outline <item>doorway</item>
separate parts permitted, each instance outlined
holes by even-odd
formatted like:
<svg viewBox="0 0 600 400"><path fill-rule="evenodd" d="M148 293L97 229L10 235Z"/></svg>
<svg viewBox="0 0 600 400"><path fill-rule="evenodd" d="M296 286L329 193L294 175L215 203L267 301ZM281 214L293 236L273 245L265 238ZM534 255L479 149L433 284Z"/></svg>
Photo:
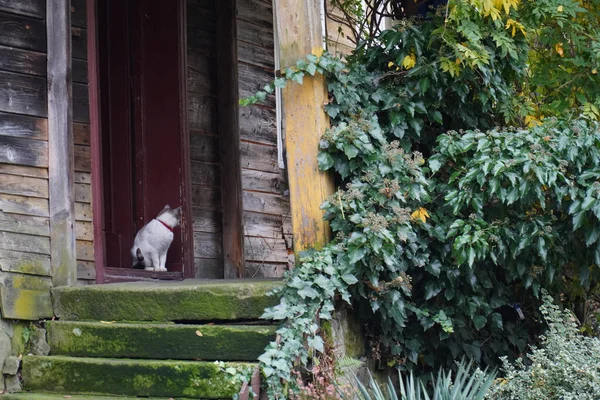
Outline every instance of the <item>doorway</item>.
<svg viewBox="0 0 600 400"><path fill-rule="evenodd" d="M186 115L187 108L185 82L185 2L181 0L98 0L96 4L99 110L103 205L102 219L105 254L104 265L97 266L97 273L104 274L98 281L134 280L138 278L179 279L192 276L191 257L193 253L190 224L184 218L190 214L189 154ZM149 272L132 268L130 251L136 232L159 213L165 204L175 207L183 206L183 219L181 227L174 230L175 236L167 257L167 272Z"/></svg>

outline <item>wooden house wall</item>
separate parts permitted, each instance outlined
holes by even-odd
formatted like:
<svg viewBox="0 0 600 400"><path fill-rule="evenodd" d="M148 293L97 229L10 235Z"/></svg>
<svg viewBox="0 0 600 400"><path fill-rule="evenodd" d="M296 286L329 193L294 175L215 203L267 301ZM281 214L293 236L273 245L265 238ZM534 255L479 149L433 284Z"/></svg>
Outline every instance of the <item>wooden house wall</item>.
<svg viewBox="0 0 600 400"><path fill-rule="evenodd" d="M51 287L49 210L48 197L48 144L46 62L46 0L0 0L0 23L3 27L0 38L0 282L5 287L40 290ZM76 59L73 63L73 76L77 83L73 85L74 113L78 122L74 127L76 148L77 243L80 277L84 279L93 278L93 262L89 175L89 138L85 55L85 29L73 28L73 52ZM85 9L80 6L85 0L73 0L73 22L75 26L85 25L78 21L85 21Z"/></svg>
<svg viewBox="0 0 600 400"><path fill-rule="evenodd" d="M352 41L353 35L349 27L338 22L340 18L344 19L342 11L332 5L330 0L326 0L327 13L326 14L326 30L327 36L326 41L327 45L327 49L330 53L341 56L345 54L349 54L355 47L355 45Z"/></svg>
<svg viewBox="0 0 600 400"><path fill-rule="evenodd" d="M288 267L288 263L293 263L293 250L289 195L287 189L286 170L279 167L277 153L277 130L275 104L275 96L270 96L260 104L240 109L241 158L244 216L244 240L247 277L280 277ZM249 96L273 80L275 67L273 13L272 0L237 0L237 12L239 91L240 98Z"/></svg>

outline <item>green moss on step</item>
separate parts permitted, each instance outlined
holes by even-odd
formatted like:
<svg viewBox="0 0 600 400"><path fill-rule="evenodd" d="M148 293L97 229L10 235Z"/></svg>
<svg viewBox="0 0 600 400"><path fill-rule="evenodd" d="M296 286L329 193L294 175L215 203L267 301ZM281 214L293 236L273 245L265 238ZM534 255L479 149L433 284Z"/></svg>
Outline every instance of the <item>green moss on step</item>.
<svg viewBox="0 0 600 400"><path fill-rule="evenodd" d="M263 312L265 308L277 304L277 299L272 296L267 296L267 292L281 285L281 281L267 280L242 280L228 281L224 280L214 281L187 280L182 282L166 282L154 283L142 282L100 285L81 287L67 287L53 289L53 299L55 314L64 320L95 320L118 321L134 320L143 321L162 321L185 320L195 321L257 319Z"/></svg>
<svg viewBox="0 0 600 400"><path fill-rule="evenodd" d="M119 358L160 359L216 360L255 361L270 341L274 340L276 327L270 326L237 326L203 325L145 324L112 323L108 324L93 322L50 321L46 324L48 332L48 341L54 355Z"/></svg>
<svg viewBox="0 0 600 400"><path fill-rule="evenodd" d="M17 394L6 394L2 395L2 400L63 400L67 399L72 400L107 400L111 399L126 400L139 400L139 398L137 397L107 396L89 395L91 396L83 395L52 394L34 393L19 393ZM167 400L167 398L153 398L153 400Z"/></svg>
<svg viewBox="0 0 600 400"><path fill-rule="evenodd" d="M34 356L24 356L22 374L25 390L59 393L119 395L130 396L176 397L206 398L207 399L230 398L239 391L242 384L215 363L207 362L173 361L77 358L57 356L42 357ZM255 364L243 363L225 363L225 368L234 368L239 371L251 371Z"/></svg>

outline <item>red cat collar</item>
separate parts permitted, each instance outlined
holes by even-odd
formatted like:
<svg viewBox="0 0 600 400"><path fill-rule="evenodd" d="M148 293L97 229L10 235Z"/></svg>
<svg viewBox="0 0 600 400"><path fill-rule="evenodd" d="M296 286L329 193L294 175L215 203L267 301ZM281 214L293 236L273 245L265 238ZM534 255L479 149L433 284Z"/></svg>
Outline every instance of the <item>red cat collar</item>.
<svg viewBox="0 0 600 400"><path fill-rule="evenodd" d="M162 221L157 219L155 219L159 222L170 231L173 232L173 228L172 228Z"/></svg>

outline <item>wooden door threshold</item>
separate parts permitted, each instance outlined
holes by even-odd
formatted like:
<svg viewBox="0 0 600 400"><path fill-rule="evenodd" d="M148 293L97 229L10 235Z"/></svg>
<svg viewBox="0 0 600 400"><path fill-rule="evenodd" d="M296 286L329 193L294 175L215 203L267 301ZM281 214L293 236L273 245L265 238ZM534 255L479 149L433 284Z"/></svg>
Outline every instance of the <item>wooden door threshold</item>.
<svg viewBox="0 0 600 400"><path fill-rule="evenodd" d="M178 280L183 280L183 276L182 272L158 272L141 270L129 268L110 268L108 267L104 269L104 283L128 282L135 281L150 281L171 280L169 281Z"/></svg>

